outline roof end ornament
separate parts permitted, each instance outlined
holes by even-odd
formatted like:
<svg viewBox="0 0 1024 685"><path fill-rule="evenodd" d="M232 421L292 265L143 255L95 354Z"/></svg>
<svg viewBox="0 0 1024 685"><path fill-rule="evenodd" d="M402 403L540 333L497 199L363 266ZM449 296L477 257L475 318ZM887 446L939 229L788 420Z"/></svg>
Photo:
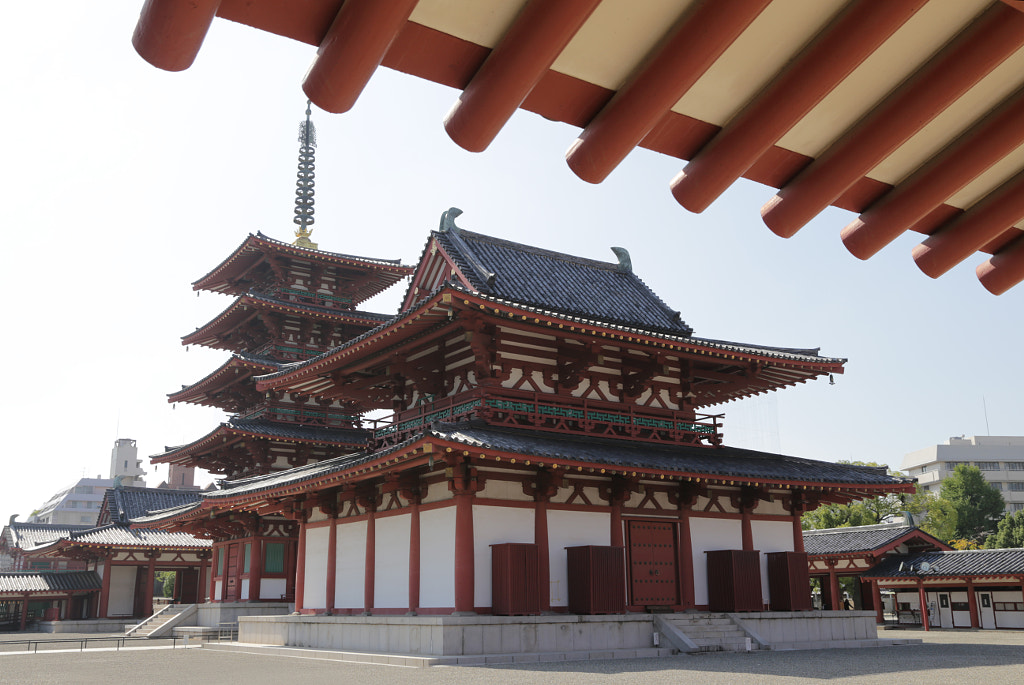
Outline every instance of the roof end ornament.
<svg viewBox="0 0 1024 685"><path fill-rule="evenodd" d="M309 227L314 224L314 204L316 129L311 119L311 102L307 99L306 119L299 124L298 139L300 143L295 206L293 222L300 227L295 232L296 239L294 245L310 249L318 249L318 245L309 239L312 231Z"/></svg>
<svg viewBox="0 0 1024 685"><path fill-rule="evenodd" d="M456 207L452 207L441 214L439 232L442 233L451 232L455 234L459 233L461 229L455 224L455 219L459 217L464 211Z"/></svg>
<svg viewBox="0 0 1024 685"><path fill-rule="evenodd" d="M618 264L617 271L624 273L633 273L630 255L627 249L622 247L611 247L611 249L618 259Z"/></svg>

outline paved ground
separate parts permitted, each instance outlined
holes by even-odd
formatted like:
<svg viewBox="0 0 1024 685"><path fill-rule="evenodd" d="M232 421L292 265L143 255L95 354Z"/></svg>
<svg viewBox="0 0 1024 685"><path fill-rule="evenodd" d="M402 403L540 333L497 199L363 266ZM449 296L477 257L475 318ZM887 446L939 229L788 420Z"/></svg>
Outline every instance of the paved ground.
<svg viewBox="0 0 1024 685"><path fill-rule="evenodd" d="M879 635L923 638L923 645L862 649L684 655L670 658L556 663L531 666L445 667L418 669L365 665L221 652L199 649L138 649L28 654L10 652L2 642L30 637L24 634L0 634L0 683L33 684L66 683L150 683L154 685L189 683L231 684L317 682L341 679L350 682L372 682L385 678L415 685L422 683L469 684L484 683L619 684L655 685L684 683L717 684L805 684L825 681L838 684L935 685L968 683L974 685L1017 684L1024 680L1024 631L883 631Z"/></svg>

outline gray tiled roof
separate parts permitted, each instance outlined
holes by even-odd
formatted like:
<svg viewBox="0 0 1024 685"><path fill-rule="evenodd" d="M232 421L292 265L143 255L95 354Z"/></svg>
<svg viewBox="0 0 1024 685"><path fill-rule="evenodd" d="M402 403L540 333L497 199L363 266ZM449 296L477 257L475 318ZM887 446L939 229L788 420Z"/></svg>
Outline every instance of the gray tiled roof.
<svg viewBox="0 0 1024 685"><path fill-rule="evenodd" d="M691 329L679 318L679 313L671 309L633 272L619 267L617 263L603 262L546 250L459 229L432 233L477 291L496 297L571 314L577 314L610 322L689 336Z"/></svg>
<svg viewBox="0 0 1024 685"><path fill-rule="evenodd" d="M232 430L250 434L259 437L278 438L286 440L300 440L356 446L366 445L370 432L363 429L328 429L288 424L261 419L243 419L232 417L226 422L219 425L206 435L185 445L167 446L164 452L150 455L151 460L166 457L200 444L225 430Z"/></svg>
<svg viewBox="0 0 1024 685"><path fill-rule="evenodd" d="M48 592L57 591L81 591L100 590L102 585L99 575L94 571L56 572L30 572L0 572L0 593Z"/></svg>
<svg viewBox="0 0 1024 685"><path fill-rule="evenodd" d="M886 546L917 529L912 526L901 524L882 524L878 525L811 530L806 530L803 534L805 550L808 554L835 554L874 550Z"/></svg>
<svg viewBox="0 0 1024 685"><path fill-rule="evenodd" d="M328 443L332 442L336 443L365 445L370 435L370 431L362 429L351 429L323 428L289 424L261 419L250 419L230 418L226 424L229 428L274 437L299 440L305 440Z"/></svg>
<svg viewBox="0 0 1024 685"><path fill-rule="evenodd" d="M479 448L626 468L662 470L722 477L752 478L852 485L891 485L913 481L888 476L884 467L868 467L833 463L730 447L702 447L683 445L661 445L576 436L563 436L520 429L490 427L473 421L460 424L438 424L421 436L447 440ZM296 484L350 468L399 450L416 439L380 451L356 453L280 472L222 483L223 490L205 494L206 499L217 499L264 491Z"/></svg>
<svg viewBox="0 0 1024 685"><path fill-rule="evenodd" d="M199 491L130 487L109 489L111 519L117 522L126 523L130 520L152 512L166 509L201 500L201 495Z"/></svg>
<svg viewBox="0 0 1024 685"><path fill-rule="evenodd" d="M4 528L4 532L11 546L25 549L67 536L74 532L90 529L93 525L85 524L54 524L16 522Z"/></svg>
<svg viewBox="0 0 1024 685"><path fill-rule="evenodd" d="M863 578L902 578L963 576L1024 575L1024 549L998 549L993 550L936 551L910 555L896 555L888 557L862 575ZM927 572L920 571L920 562L926 562L931 566ZM904 563L904 569L900 570L900 563Z"/></svg>
<svg viewBox="0 0 1024 685"><path fill-rule="evenodd" d="M121 546L184 548L202 548L211 546L211 540L196 538L188 533L141 529L133 529L121 524L112 523L108 525L74 533L61 539L74 543L105 546ZM48 547L56 543L50 543L41 547Z"/></svg>

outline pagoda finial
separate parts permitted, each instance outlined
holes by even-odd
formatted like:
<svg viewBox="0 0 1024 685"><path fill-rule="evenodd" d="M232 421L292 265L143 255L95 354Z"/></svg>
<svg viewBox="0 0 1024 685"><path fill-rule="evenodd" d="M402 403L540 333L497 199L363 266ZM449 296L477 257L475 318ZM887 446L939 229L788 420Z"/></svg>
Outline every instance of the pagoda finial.
<svg viewBox="0 0 1024 685"><path fill-rule="evenodd" d="M309 228L314 222L314 201L316 130L311 120L311 102L307 99L306 119L299 124L298 140L300 144L294 221L299 227L295 232L296 239L294 245L311 249L318 249L317 244L308 239L313 231Z"/></svg>

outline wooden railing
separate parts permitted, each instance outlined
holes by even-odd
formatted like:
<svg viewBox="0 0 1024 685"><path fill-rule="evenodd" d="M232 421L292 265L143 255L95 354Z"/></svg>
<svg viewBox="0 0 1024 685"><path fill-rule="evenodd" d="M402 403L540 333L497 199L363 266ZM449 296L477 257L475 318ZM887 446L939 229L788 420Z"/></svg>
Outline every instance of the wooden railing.
<svg viewBox="0 0 1024 685"><path fill-rule="evenodd" d="M506 389L480 388L455 396L427 402L416 407L376 421L372 439L376 445L395 444L423 430L435 421L452 422L473 418L481 419L491 425L510 426L563 434L581 434L618 439L638 440L647 442L712 446L721 444L722 415L696 414L673 410L578 398L567 398L544 393L515 391Z"/></svg>

